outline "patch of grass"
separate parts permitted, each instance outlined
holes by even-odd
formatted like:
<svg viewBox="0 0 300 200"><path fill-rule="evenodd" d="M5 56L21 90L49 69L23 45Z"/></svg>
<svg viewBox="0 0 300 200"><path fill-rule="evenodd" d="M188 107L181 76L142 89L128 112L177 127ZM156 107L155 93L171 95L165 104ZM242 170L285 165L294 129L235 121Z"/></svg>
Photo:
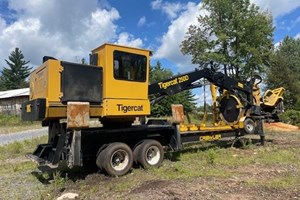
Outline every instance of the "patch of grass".
<svg viewBox="0 0 300 200"><path fill-rule="evenodd" d="M117 181L119 182L115 182L111 184L110 184L109 188L111 189L109 190L114 190L116 192L123 192L131 188L133 188L131 187L135 184L133 182L127 181Z"/></svg>
<svg viewBox="0 0 300 200"><path fill-rule="evenodd" d="M245 182L247 186L252 187L266 187L272 189L284 189L299 188L300 186L300 181L299 183L300 178L300 174L299 171L297 172L287 172L280 174L279 174L275 177L270 178L266 180L250 179L246 180Z"/></svg>
<svg viewBox="0 0 300 200"><path fill-rule="evenodd" d="M270 180L266 182L266 186L273 188L282 189L298 187L300 186L300 175L298 171L298 173L286 172L280 176Z"/></svg>
<svg viewBox="0 0 300 200"><path fill-rule="evenodd" d="M17 126L30 125L35 124L35 122L27 121L23 121L20 116L12 115L8 115L0 114L0 126Z"/></svg>
<svg viewBox="0 0 300 200"><path fill-rule="evenodd" d="M45 143L47 140L47 136L43 136L41 137L35 138L30 140L26 140L22 142L16 142L2 146L0 146L0 160L11 159L19 156L23 156L27 153L32 153L35 149L38 144Z"/></svg>
<svg viewBox="0 0 300 200"><path fill-rule="evenodd" d="M191 151L186 150L182 153L176 156L179 157L178 162L174 162L166 160L164 161L164 165L160 168L155 169L151 169L156 176L161 177L168 180L173 179L192 179L198 177L228 177L234 174L229 171L224 170L224 166L228 160L228 157L233 157L231 154L226 152L232 150L230 149L208 148L207 150L203 150L200 148L196 149L195 145L189 150Z"/></svg>
<svg viewBox="0 0 300 200"><path fill-rule="evenodd" d="M296 156L299 154L300 148L299 148L279 149L271 147L268 147L260 149L259 153L255 159L256 162L269 165L278 164L293 164L300 163L299 158Z"/></svg>
<svg viewBox="0 0 300 200"><path fill-rule="evenodd" d="M8 175L13 173L17 173L21 172L25 170L31 169L37 166L32 162L28 161L24 161L22 162L6 163L0 164L0 175Z"/></svg>
<svg viewBox="0 0 300 200"><path fill-rule="evenodd" d="M206 156L207 154L206 158L207 156L207 163L211 165L214 165L216 161L217 154L215 150L216 149L210 149L208 150Z"/></svg>
<svg viewBox="0 0 300 200"><path fill-rule="evenodd" d="M4 134L9 133L16 132L24 130L26 130L34 128L41 128L41 126L40 122L22 121L20 117L20 116L0 114L0 134Z"/></svg>
<svg viewBox="0 0 300 200"><path fill-rule="evenodd" d="M68 179L67 175L66 177L62 177L62 173L58 170L59 171L55 171L53 174L53 183L54 191L58 191L64 188L66 183Z"/></svg>

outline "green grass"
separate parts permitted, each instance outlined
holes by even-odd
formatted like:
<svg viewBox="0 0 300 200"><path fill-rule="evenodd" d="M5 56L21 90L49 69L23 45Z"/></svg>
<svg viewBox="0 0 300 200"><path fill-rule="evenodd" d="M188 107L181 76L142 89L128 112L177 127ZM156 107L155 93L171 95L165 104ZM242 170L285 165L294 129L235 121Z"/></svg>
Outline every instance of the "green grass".
<svg viewBox="0 0 300 200"><path fill-rule="evenodd" d="M265 148L260 150L260 153L255 157L255 161L259 163L261 163L267 165L281 164L284 165L296 164L300 164L299 157L297 157L300 151L300 146L299 148L279 149L272 147L266 148L268 147Z"/></svg>
<svg viewBox="0 0 300 200"><path fill-rule="evenodd" d="M265 169L260 173L266 173L265 175L273 177L272 178L263 180L255 178L253 179L250 178L246 180L248 186L261 186L263 185L270 188L290 188L300 186L300 162L298 152L300 152L300 148L292 148L284 149L273 146L269 147L258 148L253 145L246 149L224 148L217 148L213 146L203 151L203 146L199 145L198 150L195 146L190 147L182 153L174 153L178 156L173 155L168 157L177 157L178 162L174 162L169 160L165 160L164 164L161 168L151 169L151 173L158 177L169 180L176 179L190 180L199 177L204 177L227 178L235 176L243 176L254 172L253 171L238 170L247 167L259 173L261 169ZM293 171L280 171L283 169L290 169L292 167ZM274 170L268 173L268 169ZM273 174L276 170L280 172Z"/></svg>
<svg viewBox="0 0 300 200"><path fill-rule="evenodd" d="M30 140L26 140L22 142L16 142L2 146L0 146L0 161L3 160L15 158L20 156L24 156L27 153L32 153L38 144L45 143L47 140L47 136L43 136L41 137L35 138Z"/></svg>
<svg viewBox="0 0 300 200"><path fill-rule="evenodd" d="M22 121L20 117L20 116L0 114L0 134L3 134L15 132L32 129L39 128L41 128L41 126L40 122Z"/></svg>

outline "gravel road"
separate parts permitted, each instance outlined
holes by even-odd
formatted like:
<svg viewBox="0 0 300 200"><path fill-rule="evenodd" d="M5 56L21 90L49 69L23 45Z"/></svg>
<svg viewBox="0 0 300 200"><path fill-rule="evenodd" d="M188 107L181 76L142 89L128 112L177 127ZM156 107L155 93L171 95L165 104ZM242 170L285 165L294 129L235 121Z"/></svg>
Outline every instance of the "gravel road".
<svg viewBox="0 0 300 200"><path fill-rule="evenodd" d="M7 134L0 135L0 146L11 143L17 141L23 141L23 140L35 138L40 136L47 135L48 131L47 127L44 128L32 130L29 130L15 133Z"/></svg>

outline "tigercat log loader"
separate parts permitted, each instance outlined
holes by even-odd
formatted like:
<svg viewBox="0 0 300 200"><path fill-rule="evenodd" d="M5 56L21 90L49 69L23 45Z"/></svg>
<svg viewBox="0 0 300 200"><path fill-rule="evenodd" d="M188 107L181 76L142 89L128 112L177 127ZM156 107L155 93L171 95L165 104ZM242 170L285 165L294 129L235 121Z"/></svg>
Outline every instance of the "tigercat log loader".
<svg viewBox="0 0 300 200"><path fill-rule="evenodd" d="M239 137L249 133L258 134L264 140L262 121L264 117L260 99L257 103L254 99L259 99L259 94L253 95L254 80L239 82L221 73L207 68L176 76L164 81L157 82L149 85L149 59L152 51L110 44L105 44L93 50L90 56L90 65L73 63L62 61L49 57L44 57L43 64L32 72L30 76L30 100L22 104L22 120L42 121L42 125L49 127L47 144L39 144L33 154L26 155L39 164L54 167L58 165L61 160L66 160L70 167L86 165L90 163L96 164L100 169L110 175L119 176L127 173L135 162L146 168L160 166L164 156L164 149L180 150L183 143L203 140L218 139L224 137ZM183 125L183 110L181 105L173 105L174 125L163 120L143 120L138 124L132 124L137 117L141 119L150 115L150 105L167 95L172 95L185 90L199 87L197 80L204 78L213 84L213 92L218 88L221 94L218 101L214 94L215 104L214 115L216 119L213 126ZM91 118L98 118L102 126L92 128L88 125Z"/></svg>

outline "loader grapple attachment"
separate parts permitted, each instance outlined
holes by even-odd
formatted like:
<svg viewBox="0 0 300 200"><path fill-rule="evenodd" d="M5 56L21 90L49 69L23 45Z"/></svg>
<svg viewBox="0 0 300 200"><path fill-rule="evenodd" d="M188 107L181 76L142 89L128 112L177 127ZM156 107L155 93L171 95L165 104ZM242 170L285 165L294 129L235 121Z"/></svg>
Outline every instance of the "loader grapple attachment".
<svg viewBox="0 0 300 200"><path fill-rule="evenodd" d="M39 164L40 165L45 164L46 162L46 160L44 159L49 153L52 149L52 144L42 144L38 145L36 150L31 154L27 154L26 157L31 160Z"/></svg>
<svg viewBox="0 0 300 200"><path fill-rule="evenodd" d="M66 139L66 133L65 131L61 131L60 133L55 136L54 142L45 144L41 144L37 146L36 150L31 154L27 154L26 157L40 165L47 165L54 166L58 165L59 161L61 160L62 154L65 149Z"/></svg>

